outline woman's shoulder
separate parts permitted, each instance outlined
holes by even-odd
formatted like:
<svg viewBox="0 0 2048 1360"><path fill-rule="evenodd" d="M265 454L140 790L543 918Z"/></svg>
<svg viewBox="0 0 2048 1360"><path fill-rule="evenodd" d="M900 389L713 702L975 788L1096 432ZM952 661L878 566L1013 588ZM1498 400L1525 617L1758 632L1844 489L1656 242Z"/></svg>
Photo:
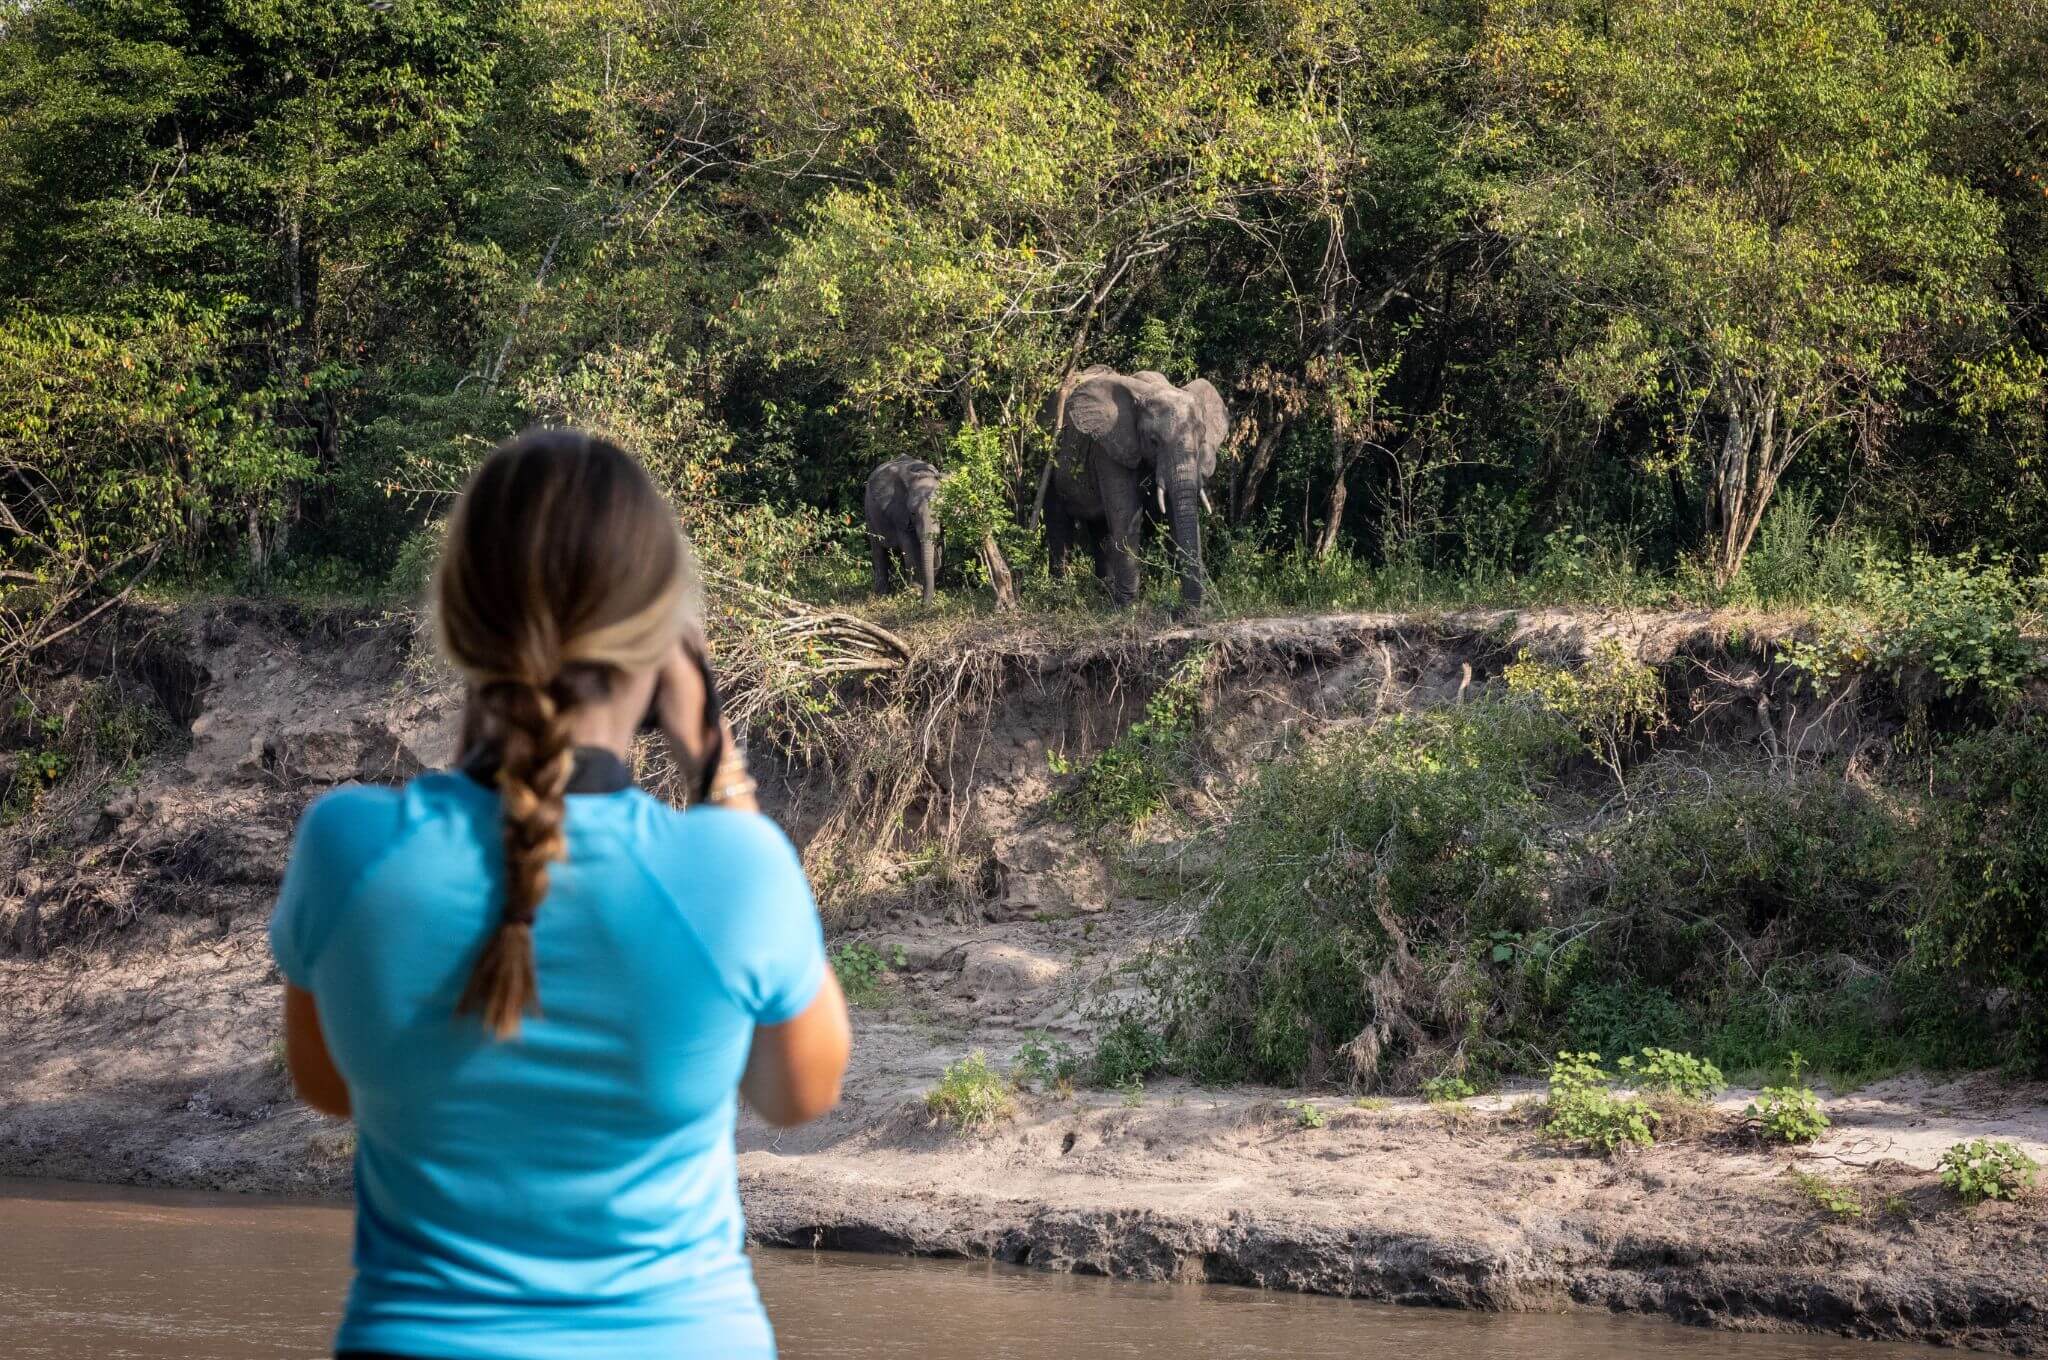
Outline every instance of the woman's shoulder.
<svg viewBox="0 0 2048 1360"><path fill-rule="evenodd" d="M699 891L715 887L721 893L750 890L778 891L804 881L798 849L775 821L759 813L700 805L682 811L648 797L648 832L640 839L651 870L672 892L685 887Z"/></svg>

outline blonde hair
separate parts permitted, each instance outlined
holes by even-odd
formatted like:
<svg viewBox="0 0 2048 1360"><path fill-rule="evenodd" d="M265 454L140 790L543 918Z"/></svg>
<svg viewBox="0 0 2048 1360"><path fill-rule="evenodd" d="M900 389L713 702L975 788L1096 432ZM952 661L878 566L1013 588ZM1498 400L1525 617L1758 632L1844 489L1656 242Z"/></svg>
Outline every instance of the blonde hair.
<svg viewBox="0 0 2048 1360"><path fill-rule="evenodd" d="M569 719L577 704L604 696L619 673L653 668L676 644L696 614L696 573L673 511L636 460L605 440L566 428L534 429L502 444L474 472L451 519L432 594L439 647L469 682L465 737L495 747L496 779L502 802L505 890L500 919L470 975L457 1012L477 1014L499 1039L516 1035L523 1014L539 1012L532 926L549 884L549 864L566 856L565 798L574 763Z"/></svg>

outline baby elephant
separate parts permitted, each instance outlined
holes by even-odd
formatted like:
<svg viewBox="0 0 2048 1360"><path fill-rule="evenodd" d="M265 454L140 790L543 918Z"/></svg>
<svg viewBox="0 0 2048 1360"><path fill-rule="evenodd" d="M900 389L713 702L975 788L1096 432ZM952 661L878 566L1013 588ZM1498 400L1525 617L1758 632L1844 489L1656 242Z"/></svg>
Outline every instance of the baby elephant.
<svg viewBox="0 0 2048 1360"><path fill-rule="evenodd" d="M938 523L932 502L939 485L939 470L924 460L905 457L892 460L876 468L867 481L864 506L867 530L871 545L875 593L880 594L892 591L898 565L906 575L915 574L924 602L931 602L940 556Z"/></svg>

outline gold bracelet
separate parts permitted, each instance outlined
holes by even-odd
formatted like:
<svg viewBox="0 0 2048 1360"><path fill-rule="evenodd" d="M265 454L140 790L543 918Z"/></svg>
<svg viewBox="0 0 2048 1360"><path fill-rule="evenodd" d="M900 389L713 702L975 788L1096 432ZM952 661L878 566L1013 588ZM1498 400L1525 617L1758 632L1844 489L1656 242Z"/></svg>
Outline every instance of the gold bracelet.
<svg viewBox="0 0 2048 1360"><path fill-rule="evenodd" d="M724 803L734 798L752 794L758 789L758 783L751 777L743 777L714 787L707 796L705 801L709 803Z"/></svg>

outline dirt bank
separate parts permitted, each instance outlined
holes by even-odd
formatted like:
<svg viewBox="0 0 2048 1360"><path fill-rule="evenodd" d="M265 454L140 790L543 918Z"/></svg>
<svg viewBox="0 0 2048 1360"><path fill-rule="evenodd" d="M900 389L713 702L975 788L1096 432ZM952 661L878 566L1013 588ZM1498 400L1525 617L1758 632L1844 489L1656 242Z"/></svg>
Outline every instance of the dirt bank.
<svg viewBox="0 0 2048 1360"><path fill-rule="evenodd" d="M1398 1301L1514 1309L1607 1308L1747 1329L1808 1328L2035 1353L2048 1349L2048 1225L2041 1202L1962 1208L1940 1190L1931 1171L1941 1150L1961 1138L2010 1137L2048 1160L2048 1090L1993 1081L1900 1079L1828 1098L1835 1128L1810 1150L1765 1151L1710 1134L1606 1162L1544 1142L1509 1093L1447 1111L1404 1099L1365 1109L1323 1093L1321 1127L1282 1103L1301 1093L1156 1084L1138 1094L1029 1095L1015 1120L984 1136L933 1128L920 1099L948 1063L977 1047L1004 1063L1032 1030L1086 1044L1090 1008L1126 984L1121 970L1171 919L1156 896L1132 896L1129 861L1199 860L1201 843L1155 843L1103 856L1043 813L1058 764L1086 757L1141 711L1147 685L1192 646L1212 646L1224 667L1210 717L1250 762L1301 725L1425 699L1454 702L1525 645L1569 649L1594 636L1622 636L1650 656L1719 648L1721 624L1707 617L1546 614L1424 620L1354 615L1109 635L1051 648L980 638L949 674L975 674L981 720L928 739L906 818L949 847L947 875L886 864L836 904L845 928L900 964L857 1018L860 1043L844 1106L822 1125L790 1134L743 1129L741 1169L753 1232L769 1242L992 1256L1055 1269L1258 1284ZM0 1174L318 1194L346 1192L351 1136L290 1101L276 1047L276 981L262 931L294 818L308 799L339 780L394 780L449 758L454 695L415 659L409 621L223 603L152 619L123 672L189 723L189 736L126 778L9 831L0 870ZM762 758L777 808L821 856L847 825L829 773ZM1764 669L1716 653L1718 722L1763 727L1774 721ZM1865 1206L1861 1218L1837 1222L1791 1173L1826 1176ZM1798 740L1849 743L1869 734L1808 726Z"/></svg>

